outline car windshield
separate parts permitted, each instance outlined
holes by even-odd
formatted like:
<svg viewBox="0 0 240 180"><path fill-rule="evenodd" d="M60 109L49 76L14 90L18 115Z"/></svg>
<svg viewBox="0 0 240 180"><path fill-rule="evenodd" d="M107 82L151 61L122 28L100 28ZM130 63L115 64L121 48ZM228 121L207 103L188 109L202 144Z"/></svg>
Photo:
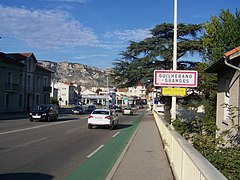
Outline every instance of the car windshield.
<svg viewBox="0 0 240 180"><path fill-rule="evenodd" d="M34 106L34 110L47 110L48 108L48 106L44 105L39 105L35 107Z"/></svg>
<svg viewBox="0 0 240 180"><path fill-rule="evenodd" d="M95 111L91 113L93 114L97 114L108 115L109 113L109 111Z"/></svg>

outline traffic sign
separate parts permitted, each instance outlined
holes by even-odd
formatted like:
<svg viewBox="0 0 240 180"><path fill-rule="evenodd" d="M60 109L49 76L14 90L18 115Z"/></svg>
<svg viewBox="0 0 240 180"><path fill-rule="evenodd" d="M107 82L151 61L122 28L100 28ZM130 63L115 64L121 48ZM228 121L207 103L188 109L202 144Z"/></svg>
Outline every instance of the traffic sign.
<svg viewBox="0 0 240 180"><path fill-rule="evenodd" d="M186 94L186 88L179 88L167 87L163 87L161 93L162 91L162 95L167 96L185 96Z"/></svg>
<svg viewBox="0 0 240 180"><path fill-rule="evenodd" d="M197 87L197 76L198 72L197 71L179 70L155 70L154 73L154 86L174 87Z"/></svg>

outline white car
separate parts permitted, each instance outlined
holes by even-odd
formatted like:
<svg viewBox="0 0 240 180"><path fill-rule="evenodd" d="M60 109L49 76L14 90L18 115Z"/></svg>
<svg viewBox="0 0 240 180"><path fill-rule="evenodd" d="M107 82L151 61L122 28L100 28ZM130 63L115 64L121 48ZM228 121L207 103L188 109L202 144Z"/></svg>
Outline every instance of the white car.
<svg viewBox="0 0 240 180"><path fill-rule="evenodd" d="M112 129L118 125L118 123L119 119L118 114L113 113L111 110L107 109L96 109L89 115L88 120L88 128L91 129L92 129L93 126L100 126L109 127L109 129Z"/></svg>
<svg viewBox="0 0 240 180"><path fill-rule="evenodd" d="M133 115L133 111L132 111L131 107L124 107L123 110L123 115Z"/></svg>

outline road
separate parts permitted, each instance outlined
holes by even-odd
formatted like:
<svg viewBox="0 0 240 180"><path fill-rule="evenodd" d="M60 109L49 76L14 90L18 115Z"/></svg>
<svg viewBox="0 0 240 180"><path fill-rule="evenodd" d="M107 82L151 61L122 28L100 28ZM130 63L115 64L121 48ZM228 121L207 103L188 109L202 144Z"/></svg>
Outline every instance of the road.
<svg viewBox="0 0 240 180"><path fill-rule="evenodd" d="M87 115L67 115L59 117L58 121L50 122L31 122L27 119L15 120L8 120L0 121L0 179L7 179L5 178L14 179L20 178L27 179L64 179L82 163L92 156L98 149L100 147L108 142L123 130L129 127L132 122L136 119L137 115L133 116L122 116L120 113L119 117L120 119L118 128L113 130L102 128L87 129Z"/></svg>

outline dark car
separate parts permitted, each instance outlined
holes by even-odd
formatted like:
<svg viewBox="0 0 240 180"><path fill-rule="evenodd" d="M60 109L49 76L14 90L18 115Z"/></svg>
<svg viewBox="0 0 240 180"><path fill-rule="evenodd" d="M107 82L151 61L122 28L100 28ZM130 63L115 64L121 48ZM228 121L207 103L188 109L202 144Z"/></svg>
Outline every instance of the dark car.
<svg viewBox="0 0 240 180"><path fill-rule="evenodd" d="M46 121L57 120L58 118L58 107L56 105L50 104L43 104L35 106L31 112L29 114L29 120L32 121Z"/></svg>
<svg viewBox="0 0 240 180"><path fill-rule="evenodd" d="M89 105L86 110L88 113L92 113L96 108L96 106L94 105Z"/></svg>
<svg viewBox="0 0 240 180"><path fill-rule="evenodd" d="M116 106L115 108L115 112L122 112L122 108L120 106Z"/></svg>
<svg viewBox="0 0 240 180"><path fill-rule="evenodd" d="M74 106L72 110L73 113L76 114L81 114L85 113L85 108L83 106L77 105L79 106Z"/></svg>

